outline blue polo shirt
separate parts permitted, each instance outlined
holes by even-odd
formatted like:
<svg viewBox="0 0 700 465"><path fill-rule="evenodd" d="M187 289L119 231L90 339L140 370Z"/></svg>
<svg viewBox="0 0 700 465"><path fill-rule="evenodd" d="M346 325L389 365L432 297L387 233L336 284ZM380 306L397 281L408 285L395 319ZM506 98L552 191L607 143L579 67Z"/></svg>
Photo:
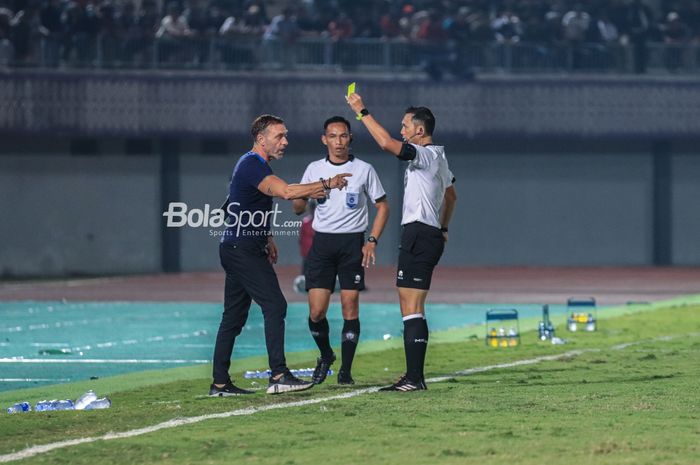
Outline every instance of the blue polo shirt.
<svg viewBox="0 0 700 465"><path fill-rule="evenodd" d="M259 191L258 186L265 177L273 174L270 165L258 154L251 151L241 157L234 168L229 188L228 204L226 208L226 220L227 228L222 238L222 242L236 243L251 240L266 242L268 237L272 220L270 213L272 209L272 197Z"/></svg>

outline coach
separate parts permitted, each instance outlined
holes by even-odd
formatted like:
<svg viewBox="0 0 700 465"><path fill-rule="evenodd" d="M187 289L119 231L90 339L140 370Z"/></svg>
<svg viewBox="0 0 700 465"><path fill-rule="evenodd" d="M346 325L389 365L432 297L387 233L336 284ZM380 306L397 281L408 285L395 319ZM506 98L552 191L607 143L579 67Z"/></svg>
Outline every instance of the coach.
<svg viewBox="0 0 700 465"><path fill-rule="evenodd" d="M260 305L264 318L265 337L271 374L267 391L271 394L308 389L314 384L296 378L287 368L284 351L285 320L287 303L281 291L277 277L272 265L277 261L278 252L270 231L272 204L272 197L280 197L288 200L307 197L323 199L331 189L341 189L346 186L349 173L340 173L331 178L305 184L289 184L273 174L268 162L281 159L288 144L286 128L283 119L270 115L261 115L253 122L251 132L254 142L252 149L241 157L234 168L225 209L227 218L227 228L220 244L220 259L226 274L225 286L224 309L216 340L213 362L213 381L209 392L210 396L232 396L253 393L233 385L228 372L235 340L245 325L252 299Z"/></svg>

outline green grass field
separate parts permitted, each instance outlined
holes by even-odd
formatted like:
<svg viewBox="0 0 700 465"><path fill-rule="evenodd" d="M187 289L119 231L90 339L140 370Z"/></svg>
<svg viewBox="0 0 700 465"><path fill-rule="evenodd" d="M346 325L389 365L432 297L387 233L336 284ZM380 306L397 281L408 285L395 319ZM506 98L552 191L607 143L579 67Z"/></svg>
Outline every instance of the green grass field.
<svg viewBox="0 0 700 465"><path fill-rule="evenodd" d="M93 464L155 463L160 464L220 464L239 463L272 464L350 463L389 464L422 463L487 464L700 464L700 304L693 303L611 311L596 333L567 333L561 321L555 321L559 335L570 341L564 346L537 342L533 331L524 332L522 347L497 350L484 345L482 328L469 328L432 335L428 354L427 377L449 375L461 370L581 350L580 354L529 365L493 369L429 384L429 391L410 393L366 393L349 398L209 420L132 437L72 446L27 458L16 463ZM140 373L86 382L0 393L0 406L22 400L36 401L45 398L75 397L90 387L113 398L113 408L103 411L34 412L20 415L0 414L0 463L11 453L36 445L131 430L173 419L328 397L388 383L403 371L403 351L398 340L362 344L354 372L358 386L340 389L332 380L307 392L277 396L258 394L241 398L212 399L204 397L209 383L209 367L204 366ZM249 388L251 381L242 379L240 369L265 366L263 358L234 362L238 383ZM312 366L314 353L290 354L290 366ZM533 328L532 322L523 322L523 328Z"/></svg>

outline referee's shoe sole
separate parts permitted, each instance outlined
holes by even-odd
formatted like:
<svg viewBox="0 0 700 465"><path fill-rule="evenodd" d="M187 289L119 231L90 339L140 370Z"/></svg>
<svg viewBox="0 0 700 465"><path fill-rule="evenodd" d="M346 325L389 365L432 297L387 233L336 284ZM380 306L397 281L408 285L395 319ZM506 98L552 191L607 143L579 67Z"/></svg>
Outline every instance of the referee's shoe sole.
<svg viewBox="0 0 700 465"><path fill-rule="evenodd" d="M275 380L271 377L269 380L269 384L267 390L266 389L267 394L280 394L288 392L303 391L311 388L315 385L311 382L302 380L296 377L290 372L286 370L279 379Z"/></svg>

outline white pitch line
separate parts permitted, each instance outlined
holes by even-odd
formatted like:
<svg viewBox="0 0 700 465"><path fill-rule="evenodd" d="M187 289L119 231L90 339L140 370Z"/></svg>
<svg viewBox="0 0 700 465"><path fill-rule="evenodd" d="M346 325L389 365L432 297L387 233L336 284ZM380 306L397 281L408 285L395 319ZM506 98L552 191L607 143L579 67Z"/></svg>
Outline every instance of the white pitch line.
<svg viewBox="0 0 700 465"><path fill-rule="evenodd" d="M129 438L162 430L201 422L212 419L221 419L236 416L250 415L260 412L278 409L306 406L329 401L349 398L376 391L380 388L373 387L328 397L285 403L273 404L260 407L252 407L214 414L210 414L192 417L169 420L152 426L116 433L108 433L102 436L82 438L63 441L31 447L15 453L0 455L0 463L10 462L27 458L59 449L81 444L90 443L102 440L108 440Z"/></svg>
<svg viewBox="0 0 700 465"><path fill-rule="evenodd" d="M253 407L226 412L185 418L174 419L151 426L118 433L109 433L102 436L75 439L35 446L10 454L0 455L0 463L10 462L27 458L59 449L81 444L90 443L104 440L123 439L150 433L157 431L201 422L206 420L227 418L233 416L249 415L270 410L299 407L353 397L378 391L380 387L376 386L369 388L357 390L339 395L293 402L275 404L259 407ZM582 349L555 355L538 357L532 359L474 368L455 373L450 377L444 377L432 378L426 381L433 382L439 382L448 380L455 376L464 375L496 369L531 364L568 357L582 353Z"/></svg>
<svg viewBox="0 0 700 465"><path fill-rule="evenodd" d="M59 379L41 378L0 378L0 382L67 382L72 380L68 378Z"/></svg>
<svg viewBox="0 0 700 465"><path fill-rule="evenodd" d="M286 403L272 404L260 407L252 407L214 414L210 414L191 417L174 419L151 426L117 433L108 433L102 436L82 438L62 441L30 447L21 451L0 456L0 463L4 463L24 459L66 447L105 440L123 439L142 435L158 431L201 422L212 419L220 419L235 416L250 415L260 412L272 410L299 407L337 400L350 398L369 393L377 392L381 387L376 386L333 396ZM546 361L555 361L559 359L580 355L584 353L599 352L605 349L593 348L589 349L574 350L554 355L541 356L529 359L468 369L456 372L449 376L436 377L425 380L434 383L447 381L457 376L462 376L504 368L509 368L540 363ZM630 346L650 342L649 340L645 340L611 346L610 350L621 350ZM670 336L650 340L671 340L681 336ZM699 333L684 336L696 336Z"/></svg>
<svg viewBox="0 0 700 465"><path fill-rule="evenodd" d="M0 363L4 363L8 364L17 363L50 364L197 364L210 363L210 360L194 360L176 359L172 360L150 359L38 359L16 358L0 358Z"/></svg>

